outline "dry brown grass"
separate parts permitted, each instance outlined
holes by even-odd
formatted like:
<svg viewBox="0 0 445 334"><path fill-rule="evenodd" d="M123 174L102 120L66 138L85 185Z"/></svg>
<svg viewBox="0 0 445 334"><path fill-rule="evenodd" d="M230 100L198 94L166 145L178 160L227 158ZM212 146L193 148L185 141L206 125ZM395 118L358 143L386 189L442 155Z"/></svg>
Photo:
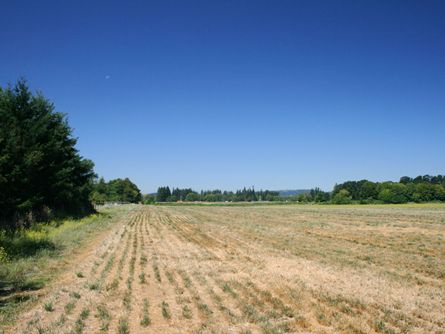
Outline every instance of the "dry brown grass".
<svg viewBox="0 0 445 334"><path fill-rule="evenodd" d="M63 281L55 285L36 308L24 314L21 321L11 332L32 333L35 328L60 333L80 330L85 333L118 332L135 333L416 333L445 333L445 206L292 206L207 207L203 206L143 207L121 223L85 262L72 269L71 281ZM99 316L82 317L81 309L100 309ZM53 312L44 312L42 306L51 301L55 301ZM100 289L89 289L84 282L98 282ZM80 294L83 298L72 300L73 292ZM75 277L80 268L86 278ZM122 319L128 319L124 327Z"/></svg>

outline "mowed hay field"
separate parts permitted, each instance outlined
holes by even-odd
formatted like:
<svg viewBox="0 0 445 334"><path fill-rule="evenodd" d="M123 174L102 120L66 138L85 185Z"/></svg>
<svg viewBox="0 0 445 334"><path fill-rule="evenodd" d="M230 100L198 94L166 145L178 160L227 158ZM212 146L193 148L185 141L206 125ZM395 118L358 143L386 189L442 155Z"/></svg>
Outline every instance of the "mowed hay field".
<svg viewBox="0 0 445 334"><path fill-rule="evenodd" d="M445 205L381 206L314 206L306 205L232 206L191 206L141 206L132 211L109 231L93 250L88 250L80 262L56 281L30 310L24 311L15 325L5 329L7 333L392 333L445 333Z"/></svg>

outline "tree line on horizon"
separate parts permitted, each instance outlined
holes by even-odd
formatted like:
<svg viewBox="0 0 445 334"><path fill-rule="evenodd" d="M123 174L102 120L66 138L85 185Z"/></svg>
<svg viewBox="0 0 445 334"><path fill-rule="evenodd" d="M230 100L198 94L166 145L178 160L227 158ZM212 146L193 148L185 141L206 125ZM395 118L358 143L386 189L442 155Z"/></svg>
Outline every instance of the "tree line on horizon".
<svg viewBox="0 0 445 334"><path fill-rule="evenodd" d="M289 196L282 196L276 191L264 190L257 191L253 188L244 188L235 192L230 191L214 190L197 192L189 188L180 189L175 187L171 189L167 186L159 187L156 195L144 195L143 203L164 202L243 202L268 201L282 201L306 203L322 203L345 204L356 203L367 204L378 203L395 204L413 202L419 203L424 202L445 201L445 175L439 175L435 176L425 175L413 178L406 176L401 177L399 182L386 181L384 182L373 182L368 180L352 181L347 181L340 184L336 184L331 192L324 191L319 188L314 188L305 193Z"/></svg>
<svg viewBox="0 0 445 334"><path fill-rule="evenodd" d="M349 181L335 185L331 196L332 202L340 204L353 202L366 203L376 203L376 202L397 204L400 203L415 202L419 203L422 202L445 201L445 175L439 175L435 176L426 175L413 178L406 176L401 177L398 183L389 181L383 182L372 182L367 180L353 181Z"/></svg>
<svg viewBox="0 0 445 334"><path fill-rule="evenodd" d="M174 187L171 189L167 186L158 188L156 195L144 195L144 203L161 202L175 202L179 201L194 202L198 201L207 202L238 202L267 201L271 201L275 200L279 197L279 193L276 191L263 190L257 191L253 188L245 188L235 191L223 191L218 189L214 190L202 190L199 192L195 191L190 188L186 188L182 189Z"/></svg>
<svg viewBox="0 0 445 334"><path fill-rule="evenodd" d="M398 204L412 202L420 203L424 202L445 201L445 175L439 175L435 176L425 175L413 178L406 176L400 178L399 182L386 181L384 182L373 182L365 179L358 181L347 181L343 183L336 184L331 192L325 192L318 188L312 189L308 193L287 197L288 201L342 204L358 203L361 204L376 204L380 203L389 204Z"/></svg>

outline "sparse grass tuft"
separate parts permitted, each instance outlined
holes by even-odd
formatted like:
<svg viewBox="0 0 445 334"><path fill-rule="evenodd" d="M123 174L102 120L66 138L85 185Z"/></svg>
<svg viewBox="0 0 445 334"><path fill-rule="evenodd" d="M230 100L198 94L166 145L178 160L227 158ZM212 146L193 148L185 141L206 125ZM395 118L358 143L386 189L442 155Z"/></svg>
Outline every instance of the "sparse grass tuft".
<svg viewBox="0 0 445 334"><path fill-rule="evenodd" d="M100 330L104 332L108 331L111 319L111 316L108 310L104 304L100 304L98 305L97 306L97 316L100 320L101 322L100 326Z"/></svg>
<svg viewBox="0 0 445 334"><path fill-rule="evenodd" d="M81 312L74 325L74 327L71 333L74 334L82 334L85 327L85 321L88 317L90 313L89 309L85 308L81 311Z"/></svg>
<svg viewBox="0 0 445 334"><path fill-rule="evenodd" d="M80 299L81 297L81 295L77 292L73 292L69 295L72 297L76 299Z"/></svg>
<svg viewBox="0 0 445 334"><path fill-rule="evenodd" d="M63 314L61 314L57 320L55 324L55 325L59 327L63 325L64 323L65 325L66 320L66 316Z"/></svg>
<svg viewBox="0 0 445 334"><path fill-rule="evenodd" d="M44 307L45 311L50 312L54 311L53 303L52 302L48 302L44 304Z"/></svg>
<svg viewBox="0 0 445 334"><path fill-rule="evenodd" d="M171 314L169 308L169 304L167 302L163 301L161 305L162 313L162 314L165 319L169 319L171 318Z"/></svg>
<svg viewBox="0 0 445 334"><path fill-rule="evenodd" d="M249 304L243 304L241 309L245 317L251 322L256 323L261 322L262 319L261 319L259 314L255 307Z"/></svg>
<svg viewBox="0 0 445 334"><path fill-rule="evenodd" d="M83 320L87 319L90 313L90 310L86 308L84 308L80 314L80 318Z"/></svg>
<svg viewBox="0 0 445 334"><path fill-rule="evenodd" d="M149 303L147 298L144 298L143 302L142 311L142 317L140 322L141 326L146 327L151 323L151 319L150 321L148 306L149 308Z"/></svg>
<svg viewBox="0 0 445 334"><path fill-rule="evenodd" d="M121 317L118 322L118 334L129 334L129 330L128 319L127 317Z"/></svg>
<svg viewBox="0 0 445 334"><path fill-rule="evenodd" d="M146 282L145 273L141 273L139 276L140 282L140 284L145 284Z"/></svg>
<svg viewBox="0 0 445 334"><path fill-rule="evenodd" d="M124 295L123 299L123 303L124 307L128 310L131 310L131 291L127 290Z"/></svg>
<svg viewBox="0 0 445 334"><path fill-rule="evenodd" d="M73 309L74 309L75 305L75 302L71 301L72 302L69 302L65 305L64 310L65 308L65 313L67 314L71 314Z"/></svg>
<svg viewBox="0 0 445 334"><path fill-rule="evenodd" d="M190 308L186 303L185 305L183 305L182 309L182 313L183 317L187 319L191 319L192 317L192 312Z"/></svg>
<svg viewBox="0 0 445 334"><path fill-rule="evenodd" d="M198 309L207 316L211 315L213 312L209 307L207 304L203 303L198 303Z"/></svg>
<svg viewBox="0 0 445 334"><path fill-rule="evenodd" d="M92 282L94 283L89 283L88 286L89 289L92 290L96 291L99 290L99 286L100 287L98 282Z"/></svg>
<svg viewBox="0 0 445 334"><path fill-rule="evenodd" d="M153 265L152 265L155 276L155 278L156 278L158 282L161 282L161 278L159 268L157 263L155 262L157 261L153 261Z"/></svg>
<svg viewBox="0 0 445 334"><path fill-rule="evenodd" d="M222 287L222 290L226 293L230 294L234 299L238 298L238 294L234 291L228 282L225 282Z"/></svg>
<svg viewBox="0 0 445 334"><path fill-rule="evenodd" d="M374 326L376 331L380 332L385 330L385 326L386 327L384 322L380 320L379 320L375 322Z"/></svg>
<svg viewBox="0 0 445 334"><path fill-rule="evenodd" d="M166 271L165 273L169 282L172 284L176 283L175 282L174 278L171 272L170 271Z"/></svg>
<svg viewBox="0 0 445 334"><path fill-rule="evenodd" d="M112 291L117 289L119 285L119 281L116 277L111 283L106 286L106 290L109 291L111 290Z"/></svg>
<svg viewBox="0 0 445 334"><path fill-rule="evenodd" d="M180 271L180 274L183 280L184 284L185 287L187 288L191 288L192 286L192 282L190 278L185 271Z"/></svg>

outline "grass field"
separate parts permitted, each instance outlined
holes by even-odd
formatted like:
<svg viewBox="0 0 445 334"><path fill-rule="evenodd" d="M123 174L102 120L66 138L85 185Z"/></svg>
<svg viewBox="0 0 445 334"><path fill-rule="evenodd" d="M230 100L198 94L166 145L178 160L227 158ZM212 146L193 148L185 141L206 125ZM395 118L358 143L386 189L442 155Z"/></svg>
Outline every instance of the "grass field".
<svg viewBox="0 0 445 334"><path fill-rule="evenodd" d="M52 281L37 300L17 318L3 327L6 333L290 333L445 333L445 205L350 206L283 205L277 206L179 206L141 206L129 212L104 234L94 247L87 247L76 254L77 263L69 263L58 277Z"/></svg>

